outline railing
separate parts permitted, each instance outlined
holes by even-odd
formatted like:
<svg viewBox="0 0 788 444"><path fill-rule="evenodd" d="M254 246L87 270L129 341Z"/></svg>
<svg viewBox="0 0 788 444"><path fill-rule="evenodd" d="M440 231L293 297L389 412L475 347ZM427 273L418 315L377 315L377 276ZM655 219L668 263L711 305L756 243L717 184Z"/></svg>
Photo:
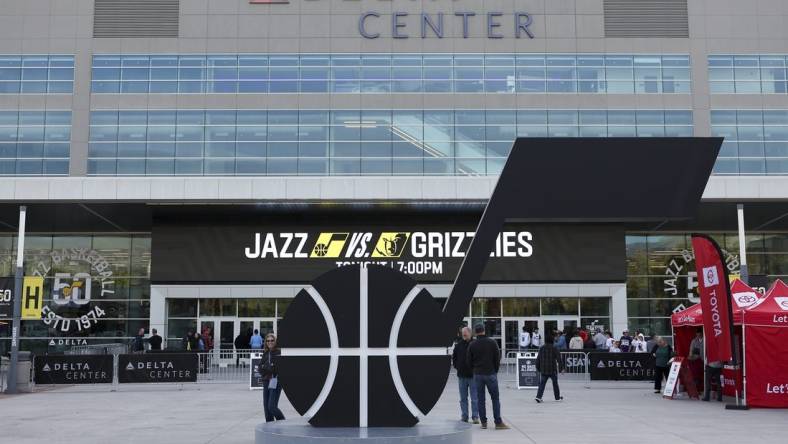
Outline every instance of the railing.
<svg viewBox="0 0 788 444"><path fill-rule="evenodd" d="M252 354L258 353L262 353L262 350L240 349L242 350L215 350L197 353L199 362L197 383L249 383L250 379L250 363Z"/></svg>
<svg viewBox="0 0 788 444"><path fill-rule="evenodd" d="M69 355L101 355L110 354L114 355L125 354L129 352L129 345L124 343L112 343L108 344L98 344L73 346L68 350L64 351L64 354Z"/></svg>
<svg viewBox="0 0 788 444"><path fill-rule="evenodd" d="M560 377L565 380L583 382L588 386L590 382L589 352L577 351L561 351L561 358L564 364L564 372ZM516 359L519 351L510 351L506 353L502 366L505 369L506 379L517 382L517 364ZM536 352L538 349L528 350Z"/></svg>

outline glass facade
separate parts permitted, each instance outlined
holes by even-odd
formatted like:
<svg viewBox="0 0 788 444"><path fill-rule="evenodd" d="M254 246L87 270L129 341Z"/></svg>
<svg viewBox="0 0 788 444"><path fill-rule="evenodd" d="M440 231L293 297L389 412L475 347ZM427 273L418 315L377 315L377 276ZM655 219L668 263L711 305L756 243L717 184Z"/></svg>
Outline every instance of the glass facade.
<svg viewBox="0 0 788 444"><path fill-rule="evenodd" d="M21 349L39 351L61 351L64 339L71 340L67 345L99 343L126 342L142 327L148 328L150 313L150 282L151 238L149 234L50 234L28 233L25 239L25 276L43 276L43 305L46 313L57 315L47 323L43 320L22 320L21 325ZM0 233L0 276L14 276L16 236ZM8 324L0 323L0 337L9 338ZM0 353L8 351L9 341L0 341Z"/></svg>
<svg viewBox="0 0 788 444"><path fill-rule="evenodd" d="M499 174L515 137L553 137L692 136L692 112L679 110L369 110L194 110L160 111L93 111L91 115L88 175L456 175Z"/></svg>
<svg viewBox="0 0 788 444"><path fill-rule="evenodd" d="M71 111L13 111L0 111L0 175L67 175L69 168L71 129Z"/></svg>
<svg viewBox="0 0 788 444"><path fill-rule="evenodd" d="M626 236L627 262L627 296L629 329L671 337L670 315L673 309L681 305L688 307L694 304L688 297L696 297L697 280L689 233L641 234L632 233ZM751 233L746 236L748 265L750 276L765 275L770 282L778 278L784 280L788 274L788 233ZM726 260L732 264L738 263L739 242L737 233L710 233L723 249L730 254Z"/></svg>
<svg viewBox="0 0 788 444"><path fill-rule="evenodd" d="M93 59L92 93L168 93L172 94L237 93L499 93L690 94L690 60L688 55L568 54L471 54L317 54L165 55L96 55Z"/></svg>
<svg viewBox="0 0 788 444"><path fill-rule="evenodd" d="M181 340L188 331L198 331L198 319L213 318L219 317L233 320L237 318L246 319L260 319L281 320L292 299L254 298L190 298L182 299L169 298L167 302L167 337L168 347L181 348Z"/></svg>
<svg viewBox="0 0 788 444"><path fill-rule="evenodd" d="M483 324L488 329L487 334L492 337L500 337L502 333L502 323L505 318L518 318L560 317L575 320L579 318L580 322L579 326L591 325L595 320L598 325L610 326L610 297L590 297L586 298L568 297L528 298L519 298L475 298L471 304L468 314L472 326Z"/></svg>
<svg viewBox="0 0 788 444"><path fill-rule="evenodd" d="M0 55L0 94L69 94L73 93L74 71L74 57L62 55Z"/></svg>
<svg viewBox="0 0 788 444"><path fill-rule="evenodd" d="M709 82L711 94L737 93L748 94L784 94L788 93L786 73L786 55L714 55L708 57Z"/></svg>
<svg viewBox="0 0 788 444"><path fill-rule="evenodd" d="M725 138L714 172L718 174L753 174L757 175L772 174L788 174L788 110L711 110L711 135Z"/></svg>

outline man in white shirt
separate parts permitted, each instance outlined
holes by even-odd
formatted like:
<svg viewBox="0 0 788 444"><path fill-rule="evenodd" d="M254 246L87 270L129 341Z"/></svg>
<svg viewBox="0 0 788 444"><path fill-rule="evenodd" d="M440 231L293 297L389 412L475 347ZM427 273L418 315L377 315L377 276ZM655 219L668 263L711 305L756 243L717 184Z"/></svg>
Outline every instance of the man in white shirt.
<svg viewBox="0 0 788 444"><path fill-rule="evenodd" d="M535 328L531 336L531 344L532 348L540 348L542 345L542 337L539 332L539 328Z"/></svg>
<svg viewBox="0 0 788 444"><path fill-rule="evenodd" d="M531 342L531 334L527 331L527 327L523 325L522 331L519 335L519 351L525 351L529 346Z"/></svg>

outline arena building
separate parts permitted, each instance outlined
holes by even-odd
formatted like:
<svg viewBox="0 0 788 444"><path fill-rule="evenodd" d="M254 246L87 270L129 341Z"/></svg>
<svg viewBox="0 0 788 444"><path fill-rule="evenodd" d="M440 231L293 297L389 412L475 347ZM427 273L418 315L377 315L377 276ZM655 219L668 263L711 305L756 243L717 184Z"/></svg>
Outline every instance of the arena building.
<svg viewBox="0 0 788 444"><path fill-rule="evenodd" d="M696 282L688 237L694 230L713 234L729 253L729 268L738 270L737 205L743 204L750 276L758 287L788 274L788 72L788 5L780 0L452 0L0 0L0 276L13 277L19 206L27 205L25 274L41 296L27 303L21 334L21 349L52 352L79 345L128 341L140 327L157 329L176 348L187 330L213 328L215 349L231 349L234 337L252 327L273 332L295 293L322 272L347 263L383 263L411 274L438 298L445 298L491 190L516 137L724 136L725 141L695 221L619 225L510 224L501 234L466 320L484 323L506 351L516 347L516 334L523 325L545 331L593 326L671 336L669 316L675 308L692 304ZM9 318L0 319L1 351L9 349ZM556 167L554 181L572 181ZM0 296L14 282L2 278Z"/></svg>

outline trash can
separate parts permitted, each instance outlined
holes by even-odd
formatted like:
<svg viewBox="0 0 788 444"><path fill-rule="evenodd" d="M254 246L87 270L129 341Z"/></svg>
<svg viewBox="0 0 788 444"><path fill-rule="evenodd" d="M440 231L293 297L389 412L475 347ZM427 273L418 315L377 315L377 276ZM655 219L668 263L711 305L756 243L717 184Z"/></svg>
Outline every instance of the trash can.
<svg viewBox="0 0 788 444"><path fill-rule="evenodd" d="M17 391L21 393L29 393L33 391L32 376L33 353L29 351L18 351L17 374Z"/></svg>

